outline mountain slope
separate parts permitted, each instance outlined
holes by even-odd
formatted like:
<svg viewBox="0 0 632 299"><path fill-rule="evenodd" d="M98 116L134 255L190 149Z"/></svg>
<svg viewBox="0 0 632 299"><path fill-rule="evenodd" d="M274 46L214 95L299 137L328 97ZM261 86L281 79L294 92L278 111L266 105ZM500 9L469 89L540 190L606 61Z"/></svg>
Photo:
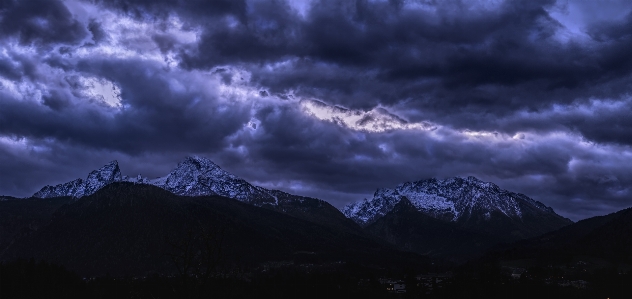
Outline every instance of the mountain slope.
<svg viewBox="0 0 632 299"><path fill-rule="evenodd" d="M587 256L628 263L632 263L632 214L632 207L608 215L589 218L537 237L508 245L496 250L495 255L502 259L530 259L534 258L544 260L556 259L558 262L571 260L575 256Z"/></svg>
<svg viewBox="0 0 632 299"><path fill-rule="evenodd" d="M6 197L5 200L0 200L0 255L5 252L10 245L18 238L24 237L32 234L42 227L49 223L52 216L57 209L71 201L71 197L61 197L46 199L30 198L32 199L19 199Z"/></svg>
<svg viewBox="0 0 632 299"><path fill-rule="evenodd" d="M342 210L345 215L361 225L366 226L374 222L391 211L402 198L407 198L418 211L437 219L455 223L464 228L496 236L504 240L516 240L535 236L568 225L571 221L556 214L551 208L524 195L503 190L494 184L481 181L473 177L466 178L452 178L444 180L431 179L400 184L394 189L378 189L372 199L349 204Z"/></svg>
<svg viewBox="0 0 632 299"><path fill-rule="evenodd" d="M177 250L186 243L193 244L192 259L199 259L208 251L205 246L210 244L213 250L221 248L221 252L214 252L224 265L251 265L267 261L293 260L302 252L307 252L320 261L351 261L364 263L383 264L392 262L409 263L425 259L415 255L409 261L406 255L364 236L334 229L308 221L223 197L188 197L178 196L154 186L128 183L114 183L107 186L90 196L84 197L58 209L49 223L34 233L16 240L0 258L6 260L21 257L41 259L61 264L84 275L145 275L152 272L176 273L175 262L170 258L183 252Z"/></svg>
<svg viewBox="0 0 632 299"><path fill-rule="evenodd" d="M478 256L497 242L489 236L459 228L456 224L436 219L417 210L407 198L403 198L385 215L366 227L367 231L398 246L401 250L407 250L430 256L446 258L456 262L461 262L467 259Z"/></svg>

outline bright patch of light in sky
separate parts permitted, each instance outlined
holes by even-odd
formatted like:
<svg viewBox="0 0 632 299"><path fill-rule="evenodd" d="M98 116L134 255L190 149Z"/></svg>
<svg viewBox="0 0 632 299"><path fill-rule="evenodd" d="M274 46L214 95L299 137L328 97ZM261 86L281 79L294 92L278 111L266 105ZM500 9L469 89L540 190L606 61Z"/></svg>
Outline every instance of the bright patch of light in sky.
<svg viewBox="0 0 632 299"><path fill-rule="evenodd" d="M313 0L288 0L288 4L294 9L296 10L301 17L305 18Z"/></svg>
<svg viewBox="0 0 632 299"><path fill-rule="evenodd" d="M10 147L25 147L26 145L26 139L24 138L14 138L6 136L0 136L0 144Z"/></svg>
<svg viewBox="0 0 632 299"><path fill-rule="evenodd" d="M111 107L121 107L121 91L119 87L111 81L104 79L100 78L88 77L89 78L81 77L80 82L83 86L82 94L88 98L95 99Z"/></svg>
<svg viewBox="0 0 632 299"><path fill-rule="evenodd" d="M499 133L498 132L480 131L478 131L466 130L462 132L462 134L468 137L477 138L496 138L501 137Z"/></svg>
<svg viewBox="0 0 632 299"><path fill-rule="evenodd" d="M435 130L437 127L427 122L413 123L408 122L395 115L390 113L385 108L374 108L369 111L352 110L336 106L328 105L322 102L314 100L301 100L300 104L306 114L310 115L320 120L326 121L330 121L353 130L373 132L382 132L396 130L417 130L428 131Z"/></svg>

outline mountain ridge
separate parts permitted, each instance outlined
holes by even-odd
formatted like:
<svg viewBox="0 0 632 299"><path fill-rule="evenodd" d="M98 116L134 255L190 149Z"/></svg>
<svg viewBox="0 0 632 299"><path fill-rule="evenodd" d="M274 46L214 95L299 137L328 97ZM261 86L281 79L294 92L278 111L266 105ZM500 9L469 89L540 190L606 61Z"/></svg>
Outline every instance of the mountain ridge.
<svg viewBox="0 0 632 299"><path fill-rule="evenodd" d="M443 221L455 223L462 227L476 228L480 232L493 235L500 236L505 240L516 240L530 237L553 230L573 222L555 213L553 209L520 193L516 193L505 190L490 182L485 182L470 176L466 178L457 177L440 180L434 178L430 179L403 183L392 189L384 188L377 189L372 199L366 199L348 204L341 210L344 215L364 227L368 226L387 214L405 197L416 209L424 214Z"/></svg>
<svg viewBox="0 0 632 299"><path fill-rule="evenodd" d="M403 198L407 198L416 209L424 214L443 221L455 223L462 228L474 228L477 232L499 237L503 242L527 238L559 228L573 222L558 215L549 207L522 194L507 191L490 182L485 182L471 176L466 178L455 177L442 180L432 179L401 183L393 189L383 188L377 189L372 199L349 204L340 210L323 200L295 195L250 184L245 180L224 170L208 158L197 156L188 156L166 175L152 180L139 176L133 178L122 176L117 160L113 161L90 173L85 180L79 179L54 186L46 186L32 196L42 198L49 198L63 196L70 196L76 199L93 194L98 190L114 182L131 182L137 184L149 184L182 196L223 196L261 207L266 207L295 216L325 224L332 221L345 229L357 230L349 221L353 221L364 228L387 214Z"/></svg>
<svg viewBox="0 0 632 299"><path fill-rule="evenodd" d="M176 195L192 197L201 196L220 196L230 198L259 207L263 207L317 223L357 233L361 229L354 222L346 218L341 212L326 201L319 199L295 195L278 190L270 190L259 186L255 186L243 179L224 170L208 158L197 156L188 156L165 176L150 180L139 175L135 177L122 176L120 169L116 160L110 162L104 166L91 172L85 180L79 179L53 186L46 186L34 194L34 198L51 198L67 196L72 197L76 200L93 194L104 187L117 182L127 182L137 184L145 184L155 186Z"/></svg>
<svg viewBox="0 0 632 299"><path fill-rule="evenodd" d="M259 186L255 186L240 178L224 170L208 158L197 156L188 156L166 175L151 180L140 175L136 177L122 176L117 160L113 160L102 167L91 172L86 179L78 179L53 186L47 185L31 196L41 198L48 198L66 196L77 198L90 195L107 185L116 182L127 182L154 185L177 195L188 196L204 196L217 195L232 198L260 206L266 204L274 205L278 204L277 196L270 193L283 192L276 190L269 190Z"/></svg>

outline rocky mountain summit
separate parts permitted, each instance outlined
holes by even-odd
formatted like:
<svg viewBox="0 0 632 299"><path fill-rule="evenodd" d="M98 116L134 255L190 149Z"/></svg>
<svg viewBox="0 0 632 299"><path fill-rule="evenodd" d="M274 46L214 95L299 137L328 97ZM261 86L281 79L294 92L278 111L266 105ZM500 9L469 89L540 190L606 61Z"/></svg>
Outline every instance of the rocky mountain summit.
<svg viewBox="0 0 632 299"><path fill-rule="evenodd" d="M67 196L78 198L91 195L105 186L114 182L130 182L140 184L149 184L159 187L177 195L190 196L204 196L217 195L227 197L254 204L260 206L264 204L277 205L278 201L276 194L282 191L274 191L252 185L246 181L224 170L207 158L196 156L186 157L168 175L151 180L139 175L135 177L122 176L117 161L113 161L96 170L92 171L85 180L79 179L53 186L46 186L32 196L39 198L49 198Z"/></svg>
<svg viewBox="0 0 632 299"><path fill-rule="evenodd" d="M363 226L367 226L389 213L405 197L419 212L437 219L458 224L461 226L495 235L500 234L509 237L513 236L517 239L539 234L572 223L571 221L558 215L549 207L522 194L507 191L490 182L484 182L472 176L465 178L456 177L443 180L431 179L403 183L392 189L378 189L372 199L367 199L349 204L342 209L343 214Z"/></svg>
<svg viewBox="0 0 632 299"><path fill-rule="evenodd" d="M364 200L349 204L343 208L343 212L346 216L363 225L369 224L389 212L399 202L405 197L420 211L437 219L455 222L472 217L473 212L482 213L484 217L489 218L494 211L501 213L511 218L518 219L522 217L522 211L521 206L528 205L545 213L554 213L551 208L524 195L503 190L493 183L483 181L471 176L466 178L455 177L443 180L432 179L403 183L392 189L381 188L376 191L373 198Z"/></svg>
<svg viewBox="0 0 632 299"><path fill-rule="evenodd" d="M120 169L116 160L115 159L97 170L92 171L85 180L79 179L81 178L72 181L54 186L46 186L34 194L33 197L42 198L49 198L67 196L78 198L92 194L110 183L122 181L123 177L121 174Z"/></svg>
<svg viewBox="0 0 632 299"><path fill-rule="evenodd" d="M258 205L269 204L273 205L277 203L275 197L271 195L269 190L259 187L254 186L242 179L234 175L227 172L207 158L194 156L188 157L177 165L177 167L166 176L150 182L152 184L178 195L190 196L217 195L236 199L245 202L249 202Z"/></svg>

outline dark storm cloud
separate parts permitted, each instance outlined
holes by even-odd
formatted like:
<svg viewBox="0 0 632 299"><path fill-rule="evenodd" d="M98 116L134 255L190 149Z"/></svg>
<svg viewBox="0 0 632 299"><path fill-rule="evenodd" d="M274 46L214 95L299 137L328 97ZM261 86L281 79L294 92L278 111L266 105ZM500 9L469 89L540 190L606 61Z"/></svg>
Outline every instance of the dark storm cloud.
<svg viewBox="0 0 632 299"><path fill-rule="evenodd" d="M610 2L612 16L589 17L592 3L546 1L298 1L71 0L63 1L2 1L0 5L0 31L3 36L0 63L0 192L24 197L45 184L53 184L80 177L112 159L119 159L124 174L163 175L187 154L207 155L227 170L260 185L327 199L338 206L370 195L377 187L392 187L404 181L472 175L539 199L574 220L630 206L632 172L624 167L631 162L632 124L626 114L632 106L629 94L632 66L632 18L626 2ZM581 5L584 23L573 27L577 19L562 17L575 5ZM315 112L304 104L310 100L321 103Z"/></svg>
<svg viewBox="0 0 632 299"><path fill-rule="evenodd" d="M445 112L465 105L500 115L519 109L542 109L554 102L571 102L580 95L594 92L614 77L627 76L632 68L632 56L629 52L630 21L623 24L597 24L590 28L595 45L586 45L576 42L562 44L553 37L564 26L550 16L546 9L554 5L555 1L508 1L495 10L469 11L466 2L423 3L437 7L435 13L408 8L400 2L364 1L345 2L333 1L315 1L304 19L284 1L255 1L230 6L223 2L194 2L183 5L177 1L115 2L126 11L132 8L148 11L176 11L192 17L188 21L203 25L202 39L196 51L182 53L182 65L189 68L207 68L227 64L244 64L254 72L256 80L273 91L282 91L290 88L299 89L309 96L322 96L335 103L361 108L378 103L391 104L407 99L413 107L440 109ZM465 95L476 88L489 86L511 87L511 98L480 90L473 96ZM276 73L256 68L263 63L281 62L292 58L290 67ZM331 65L326 71L307 76L302 70L324 65ZM311 84L288 83L288 77L301 76ZM529 97L533 92L546 93L558 91L555 96ZM368 96L359 101L352 94L363 89ZM239 16L232 22L220 17ZM219 17L213 21L203 21L210 16ZM432 94L432 99L424 98L423 94ZM343 68L343 75L338 75L339 68ZM209 12L205 14L194 14L199 11Z"/></svg>
<svg viewBox="0 0 632 299"><path fill-rule="evenodd" d="M465 109L476 114L487 113L489 119L510 114L517 110L535 110L548 109L552 103L571 103L579 98L587 98L593 96L616 97L625 91L632 67L631 40L630 15L622 22L588 24L591 41L562 43L555 39L556 32L565 28L546 11L557 4L553 1L508 1L493 9L471 9L467 2L419 2L435 8L434 12L411 8L400 1L356 1L352 2L314 1L304 18L284 1L140 1L97 1L142 18L165 15L175 12L185 17L188 24L202 26L203 31L196 50L184 50L180 55L183 67L209 69L217 65L236 64L244 66L253 72L254 80L272 92L283 93L292 88L304 96L313 96L350 107L366 109L379 103L391 105L405 100L411 108L434 111L427 117L458 127L468 126L458 121L462 116L452 118L446 114ZM171 49L174 41L167 36L158 35L153 38L163 50ZM289 66L271 71L265 64L287 61ZM493 121L478 121L480 128L497 130ZM581 125L572 123L570 129L584 129ZM551 129L557 129L557 124L550 123Z"/></svg>
<svg viewBox="0 0 632 299"><path fill-rule="evenodd" d="M96 71L121 85L124 109L116 114L90 104L88 99L71 99L75 97L65 89L53 90L50 94L43 97L42 102L7 99L0 100L0 134L14 135L39 139L49 137L95 149L101 148L136 154L149 149L167 151L185 149L195 151L221 148L223 137L231 134L242 127L249 118L249 111L234 107L223 112L217 109L217 100L198 90L178 92L169 87L172 80L157 66L140 62L113 63L94 60L79 63L78 70ZM57 78L55 85L78 85L77 79L70 76L66 78Z"/></svg>
<svg viewBox="0 0 632 299"><path fill-rule="evenodd" d="M5 39L8 36L16 36L22 44L29 44L36 43L40 44L59 43L64 43L73 44L82 40L87 35L87 30L79 22L75 20L66 7L60 0L35 0L31 1L5 0L0 3L0 32Z"/></svg>
<svg viewBox="0 0 632 299"><path fill-rule="evenodd" d="M102 4L108 7L115 8L138 18L149 17L163 17L175 11L187 19L192 17L197 18L208 18L218 16L230 15L235 16L243 20L246 13L247 5L245 0L92 0L97 3Z"/></svg>
<svg viewBox="0 0 632 299"><path fill-rule="evenodd" d="M549 15L547 9L554 5L554 1L510 1L491 11L468 12L464 4L460 6L453 3L437 4L437 12L431 13L406 8L396 3L359 1L353 2L321 1L314 4L304 20L286 5L256 3L250 6L245 20L238 23L218 22L206 27L197 51L183 54L183 66L195 68L206 68L230 63L245 64L253 71L254 79L266 88L279 93L292 89L305 96L316 96L337 104L365 109L379 103L390 105L406 100L411 108L434 111L437 115L428 115L434 120L462 127L469 125L459 122L460 116L452 118L446 114L466 110L477 114L486 113L489 119L510 114L518 110L548 110L553 103L569 103L594 96L617 97L626 92L632 67L630 15L623 23L599 23L590 26L592 40L584 42L572 41L565 43L556 39L556 33L565 27ZM279 69L259 68L260 64L288 61L290 65ZM497 130L495 122L485 121L477 123L481 128ZM588 130L579 124L570 123L570 129ZM549 122L550 129L556 129L557 124Z"/></svg>

